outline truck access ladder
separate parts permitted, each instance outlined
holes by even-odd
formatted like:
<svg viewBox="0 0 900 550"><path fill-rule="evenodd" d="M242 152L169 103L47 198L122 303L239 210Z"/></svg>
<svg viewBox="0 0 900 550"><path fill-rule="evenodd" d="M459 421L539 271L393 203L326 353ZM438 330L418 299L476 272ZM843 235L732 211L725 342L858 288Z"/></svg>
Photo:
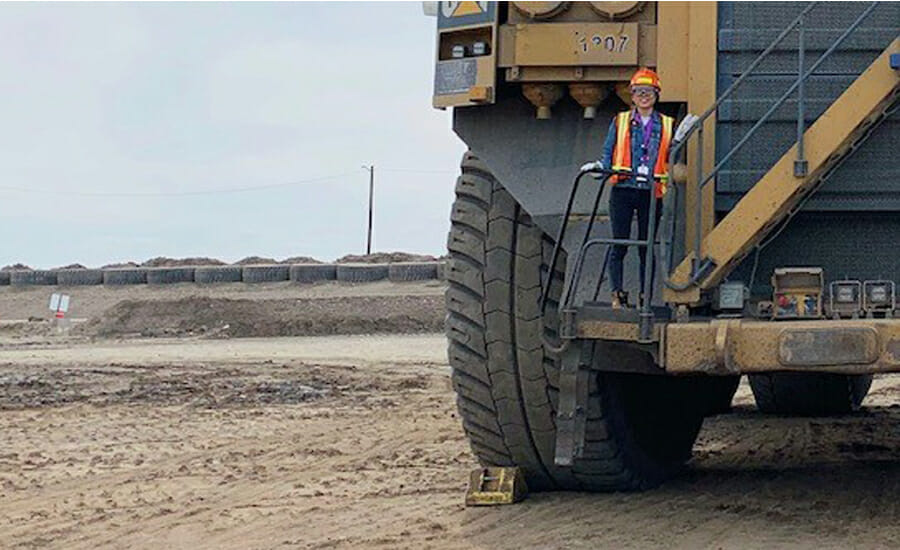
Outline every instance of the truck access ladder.
<svg viewBox="0 0 900 550"><path fill-rule="evenodd" d="M803 202L851 152L857 148L878 124L896 108L900 94L900 76L890 61L900 52L900 38L895 38L883 52L830 106L808 130L804 128L804 82L876 6L871 5L858 17L806 72L803 67L803 17L816 4L811 4L747 69L701 118L673 153L673 159L693 134L698 136L698 157L702 152L703 122L715 113L720 104L795 26L800 31L798 79L735 146L705 175L702 158L696 159L697 203L695 207L695 231L693 248L671 273L664 290L664 298L669 304L699 304L702 291L710 290L732 271L764 238L799 209ZM701 236L702 191L734 154L752 135L796 90L798 97L798 140L707 235Z"/></svg>

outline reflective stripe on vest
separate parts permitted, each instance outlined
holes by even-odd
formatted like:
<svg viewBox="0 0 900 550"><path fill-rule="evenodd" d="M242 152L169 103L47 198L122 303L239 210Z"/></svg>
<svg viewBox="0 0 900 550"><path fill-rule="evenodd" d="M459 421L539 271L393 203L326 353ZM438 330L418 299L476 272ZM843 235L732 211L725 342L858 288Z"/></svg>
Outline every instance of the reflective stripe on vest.
<svg viewBox="0 0 900 550"><path fill-rule="evenodd" d="M632 111L627 111L618 114L616 120L617 137L612 158L612 169L619 171L632 171L631 154L631 130L630 125L632 117ZM654 168L654 176L657 180L655 187L655 194L658 198L663 196L667 190L668 178L668 161L669 147L672 139L674 119L661 114L662 128L656 162ZM610 181L614 184L628 178L625 176L613 176Z"/></svg>

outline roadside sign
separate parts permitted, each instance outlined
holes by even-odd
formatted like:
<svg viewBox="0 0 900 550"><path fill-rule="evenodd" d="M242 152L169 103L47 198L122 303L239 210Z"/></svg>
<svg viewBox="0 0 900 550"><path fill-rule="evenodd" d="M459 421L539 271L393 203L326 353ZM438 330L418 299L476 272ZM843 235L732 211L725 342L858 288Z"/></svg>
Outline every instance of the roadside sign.
<svg viewBox="0 0 900 550"><path fill-rule="evenodd" d="M50 298L49 309L54 312L57 319L62 319L69 308L70 302L70 296L65 294L53 293Z"/></svg>

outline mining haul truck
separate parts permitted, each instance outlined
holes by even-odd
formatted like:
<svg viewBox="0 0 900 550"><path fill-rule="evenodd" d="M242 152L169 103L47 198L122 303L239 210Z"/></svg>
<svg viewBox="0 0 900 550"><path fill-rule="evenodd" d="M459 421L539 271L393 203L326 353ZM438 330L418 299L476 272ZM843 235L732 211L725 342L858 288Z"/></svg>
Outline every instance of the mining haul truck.
<svg viewBox="0 0 900 550"><path fill-rule="evenodd" d="M437 23L433 107L452 110L453 130L467 144L451 212L446 323L452 377L463 426L475 455L485 465L518 466L531 490L639 490L655 486L684 466L705 416L728 410L741 375L747 375L760 411L786 415L834 415L858 409L875 373L900 372L900 322L896 289L900 276L900 118L897 114L900 55L900 2L441 2L431 4ZM612 239L607 211L611 172L581 173L581 164L598 159L613 115L630 107L628 79L641 66L657 71L661 83L658 110L681 121L690 113L700 118L670 149L668 186L659 223L650 215L649 238ZM640 305L613 309L605 267L611 245L628 245L624 281L635 296L638 248L651 251L646 275L656 275Z"/></svg>

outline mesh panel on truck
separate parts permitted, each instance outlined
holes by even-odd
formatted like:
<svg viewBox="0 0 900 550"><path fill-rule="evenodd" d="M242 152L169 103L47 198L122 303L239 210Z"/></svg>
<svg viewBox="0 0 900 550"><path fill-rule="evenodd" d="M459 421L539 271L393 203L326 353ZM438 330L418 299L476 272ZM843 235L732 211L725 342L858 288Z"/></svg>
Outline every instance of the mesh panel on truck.
<svg viewBox="0 0 900 550"><path fill-rule="evenodd" d="M753 290L757 296L771 293L769 281L773 267L811 265L824 267L827 281L842 278L889 278L900 282L900 256L895 252L900 232L900 163L897 159L897 144L900 140L900 115L896 112L879 126L862 146L852 154L804 206L804 211L761 253ZM806 123L808 128L900 32L900 2L882 2L806 82ZM720 95L806 6L807 2L720 2L718 6L718 91ZM796 31L786 38L720 108L716 132L716 156L720 160L795 81L798 65ZM796 141L797 102L795 93L754 135L721 171L716 179L716 211L721 218L739 199ZM832 2L818 4L806 17L806 71L866 7L868 3ZM754 257L753 253L730 278L748 280Z"/></svg>

